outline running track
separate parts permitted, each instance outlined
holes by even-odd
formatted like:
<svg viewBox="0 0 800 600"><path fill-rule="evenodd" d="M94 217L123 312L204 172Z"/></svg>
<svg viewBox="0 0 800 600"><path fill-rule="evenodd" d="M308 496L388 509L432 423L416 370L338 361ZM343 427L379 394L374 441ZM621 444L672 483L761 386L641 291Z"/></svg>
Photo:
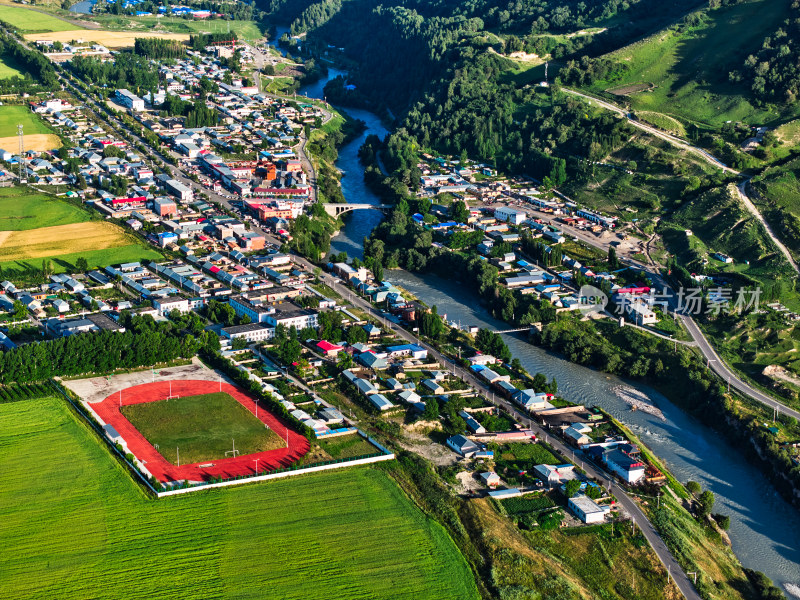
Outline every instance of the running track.
<svg viewBox="0 0 800 600"><path fill-rule="evenodd" d="M179 480L202 481L214 477L228 478L240 475L254 475L256 467L255 459L259 458L258 467L259 473L289 466L308 452L310 445L306 438L293 430L269 411L259 406L258 418L285 440L288 431L289 447L268 451L198 463L178 466L169 463L120 412L120 393L118 392L91 406L104 422L113 426L126 442L130 452L143 462L152 475L162 483ZM170 382L155 382L131 387L121 391L122 406L168 399L170 392ZM220 391L220 382L195 380L191 381L171 381L171 392L173 396L188 396L206 394ZM253 397L236 387L222 382L221 391L229 394L255 415L256 407ZM199 464L214 464L210 467L201 468Z"/></svg>

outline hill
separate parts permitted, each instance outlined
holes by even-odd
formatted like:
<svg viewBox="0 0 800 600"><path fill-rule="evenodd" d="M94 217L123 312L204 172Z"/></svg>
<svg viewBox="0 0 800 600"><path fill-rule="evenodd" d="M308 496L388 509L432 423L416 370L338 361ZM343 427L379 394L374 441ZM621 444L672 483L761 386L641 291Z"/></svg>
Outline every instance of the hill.
<svg viewBox="0 0 800 600"><path fill-rule="evenodd" d="M800 114L800 106L794 103L765 104L752 88L753 77L745 68L749 56L759 54L766 39L781 29L792 14L791 0L748 0L715 8L706 8L692 12L677 22L651 36L602 57L615 65L587 86L595 92L604 92L629 101L632 109L662 113L702 127L717 128L730 120L756 125L774 124Z"/></svg>

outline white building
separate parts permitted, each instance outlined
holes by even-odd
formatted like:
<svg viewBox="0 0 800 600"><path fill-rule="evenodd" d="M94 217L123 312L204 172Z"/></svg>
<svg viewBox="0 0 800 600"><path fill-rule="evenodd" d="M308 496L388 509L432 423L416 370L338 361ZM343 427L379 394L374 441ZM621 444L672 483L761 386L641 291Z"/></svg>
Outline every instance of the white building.
<svg viewBox="0 0 800 600"><path fill-rule="evenodd" d="M222 335L230 340L242 338L249 342L257 342L272 339L274 336L275 329L271 327L266 327L259 323L252 323L248 324L228 327L226 327L221 330Z"/></svg>
<svg viewBox="0 0 800 600"><path fill-rule="evenodd" d="M188 300L180 297L168 297L164 298L158 298L153 300L153 305L158 311L159 315L165 316L174 310L177 310L181 313L188 313L190 310Z"/></svg>
<svg viewBox="0 0 800 600"><path fill-rule="evenodd" d="M494 214L496 219L514 225L519 225L527 219L527 214L523 211L510 207L497 207Z"/></svg>
<svg viewBox="0 0 800 600"><path fill-rule="evenodd" d="M568 504L569 509L583 522L589 524L605 522L605 515L610 511L609 507L600 506L591 499L584 495L579 495L569 499Z"/></svg>
<svg viewBox="0 0 800 600"><path fill-rule="evenodd" d="M636 299L626 303L625 308L626 313L631 320L636 324L640 326L654 324L658 321L656 313L643 301L638 299Z"/></svg>
<svg viewBox="0 0 800 600"><path fill-rule="evenodd" d="M118 89L116 92L116 100L121 104L134 111L143 111L145 108L145 103L143 99L126 89Z"/></svg>

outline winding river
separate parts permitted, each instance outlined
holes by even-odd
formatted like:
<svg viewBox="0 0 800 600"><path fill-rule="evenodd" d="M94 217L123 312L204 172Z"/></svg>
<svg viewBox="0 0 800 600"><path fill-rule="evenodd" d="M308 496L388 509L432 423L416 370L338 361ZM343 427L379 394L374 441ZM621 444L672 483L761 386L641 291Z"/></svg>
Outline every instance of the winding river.
<svg viewBox="0 0 800 600"><path fill-rule="evenodd" d="M505 335L506 342L528 371L556 378L560 394L570 401L602 407L632 429L668 466L680 481L694 480L717 495L714 511L731 515L730 535L735 553L745 566L765 572L777 585L800 584L800 519L797 511L781 498L756 467L747 462L741 454L718 434L690 417L655 390L573 364L513 335ZM387 279L404 288L447 315L447 320L505 330L505 324L491 317L480 304L476 295L456 281L442 279L432 275L417 275L401 271L388 272ZM368 127L362 135L341 149L336 165L343 173L342 186L347 202L379 204L379 200L363 183L363 167L357 157L358 149L370 132L384 137L387 131L377 116L366 111L347 109L348 114L364 121ZM346 251L350 257L362 257L362 241L381 220L381 212L373 210L358 210L345 217L345 226L332 243L332 251ZM664 420L643 411L634 412L619 396L620 389L642 393L663 413ZM343 73L331 68L327 77L301 89L300 93L320 99L327 80Z"/></svg>

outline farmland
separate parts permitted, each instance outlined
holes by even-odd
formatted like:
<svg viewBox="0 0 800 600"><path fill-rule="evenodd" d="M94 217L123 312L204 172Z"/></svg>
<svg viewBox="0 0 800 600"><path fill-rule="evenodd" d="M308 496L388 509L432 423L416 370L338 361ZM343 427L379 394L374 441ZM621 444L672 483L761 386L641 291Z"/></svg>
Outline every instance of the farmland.
<svg viewBox="0 0 800 600"><path fill-rule="evenodd" d="M90 17L107 30L139 32L137 31L150 31L156 34L172 34L220 33L230 31L236 33L240 39L252 41L262 38L263 34L257 23L252 21L236 20L231 21L215 20L189 20L178 17L132 16L97 15Z"/></svg>
<svg viewBox="0 0 800 600"><path fill-rule="evenodd" d="M173 598L265 597L278 598L412 598L422 600L448 597L477 598L477 591L465 561L443 529L413 506L386 474L374 469L354 469L154 501L147 498L88 430L57 400L39 400L0 405L0 447L4 465L0 472L0 536L4 549L0 563L0 585L8 598L57 597L63 599L93 597L99 589L113 590L116 598L148 597Z"/></svg>
<svg viewBox="0 0 800 600"><path fill-rule="evenodd" d="M154 37L158 38L185 41L190 37L186 34L157 33L149 32L109 31L98 30L68 30L49 34L45 37L49 40L67 43L74 39L78 38L88 41L101 44L108 48L118 48L133 47L136 38L147 38ZM43 38L41 34L26 34L25 38L31 41Z"/></svg>
<svg viewBox="0 0 800 600"><path fill-rule="evenodd" d="M54 272L60 272L74 268L75 261L80 257L86 258L90 266L94 267L149 258L158 259L161 255L115 225L99 220L91 220L91 214L79 206L66 201L18 187L0 189L0 265L3 269L27 271L40 268L42 259L54 260Z"/></svg>
<svg viewBox="0 0 800 600"><path fill-rule="evenodd" d="M1 15L0 19L23 32L54 32L79 29L73 23L60 19L45 13L17 6L11 6L4 4L0 10Z"/></svg>
<svg viewBox="0 0 800 600"><path fill-rule="evenodd" d="M596 82L593 88L597 91L607 90L619 94L626 87L646 88L646 91L632 92L628 97L633 109L662 113L704 126L718 127L728 120L739 120L754 124L772 123L798 112L797 104L784 108L785 113L772 108L761 108L752 104L747 83L733 84L728 81L728 73L742 65L747 56L756 52L761 46L766 31L775 31L789 14L770 0L752 0L738 5L711 10L705 9L696 12L696 24L690 25L686 22L668 27L646 39L609 54L607 58L627 65L628 69L616 80Z"/></svg>
<svg viewBox="0 0 800 600"><path fill-rule="evenodd" d="M285 447L283 439L267 428L243 406L227 393L213 393L123 406L122 413L142 434L153 446L158 445L159 454L175 465L177 458L176 448L180 448L183 464L195 463L224 458L235 440L237 450L243 455Z"/></svg>

